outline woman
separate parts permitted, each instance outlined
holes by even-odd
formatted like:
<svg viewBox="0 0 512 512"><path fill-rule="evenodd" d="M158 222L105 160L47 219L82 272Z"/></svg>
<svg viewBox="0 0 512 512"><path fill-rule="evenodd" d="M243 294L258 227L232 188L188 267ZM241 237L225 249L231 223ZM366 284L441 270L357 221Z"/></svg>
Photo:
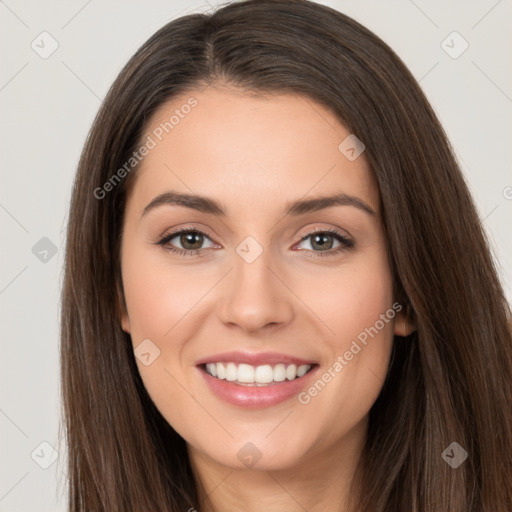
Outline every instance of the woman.
<svg viewBox="0 0 512 512"><path fill-rule="evenodd" d="M364 27L332 9L308 1L250 0L228 5L212 14L184 16L164 26L139 49L117 78L98 113L83 152L74 186L68 231L62 314L62 382L69 460L70 511L290 510L377 511L503 511L512 509L511 335L508 325L509 312L476 211L443 130L413 77L392 50Z"/></svg>

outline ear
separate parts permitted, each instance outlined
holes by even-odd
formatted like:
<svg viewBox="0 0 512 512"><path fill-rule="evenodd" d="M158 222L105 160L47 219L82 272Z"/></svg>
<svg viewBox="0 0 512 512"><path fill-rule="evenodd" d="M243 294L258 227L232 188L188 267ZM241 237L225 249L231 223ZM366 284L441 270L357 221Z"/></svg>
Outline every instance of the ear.
<svg viewBox="0 0 512 512"><path fill-rule="evenodd" d="M126 312L121 315L121 325L122 329L125 333L130 334L130 323L129 318Z"/></svg>
<svg viewBox="0 0 512 512"><path fill-rule="evenodd" d="M416 323L412 317L412 315L408 313L407 308L401 311L396 314L394 321L394 334L399 336L404 337L408 336L414 332L417 328Z"/></svg>
<svg viewBox="0 0 512 512"><path fill-rule="evenodd" d="M128 334L131 332L130 326L130 322L125 301L124 298L124 294L118 283L116 287L117 305L118 317L120 320L122 330Z"/></svg>

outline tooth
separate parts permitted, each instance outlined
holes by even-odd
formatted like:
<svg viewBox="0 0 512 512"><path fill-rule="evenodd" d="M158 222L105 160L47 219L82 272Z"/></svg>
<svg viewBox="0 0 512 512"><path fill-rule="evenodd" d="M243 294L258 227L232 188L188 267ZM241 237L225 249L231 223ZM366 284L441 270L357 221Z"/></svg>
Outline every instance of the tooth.
<svg viewBox="0 0 512 512"><path fill-rule="evenodd" d="M274 366L273 373L273 380L277 382L281 382L285 380L286 378L286 370L284 364L278 364Z"/></svg>
<svg viewBox="0 0 512 512"><path fill-rule="evenodd" d="M296 376L297 366L294 364L290 364L292 365L288 365L286 369L286 377L288 380L292 380L296 378Z"/></svg>
<svg viewBox="0 0 512 512"><path fill-rule="evenodd" d="M226 370L224 364L219 362L219 363L216 364L217 378L221 379L225 379L226 377Z"/></svg>
<svg viewBox="0 0 512 512"><path fill-rule="evenodd" d="M256 368L255 375L254 380L255 378L255 382L260 383L269 383L273 381L273 371L272 366L268 365L261 365Z"/></svg>
<svg viewBox="0 0 512 512"><path fill-rule="evenodd" d="M300 377L301 377L307 373L307 371L312 367L309 365L302 365L297 368L297 376Z"/></svg>
<svg viewBox="0 0 512 512"><path fill-rule="evenodd" d="M238 373L236 364L231 362L226 364L226 380L229 381L236 381L238 377Z"/></svg>
<svg viewBox="0 0 512 512"><path fill-rule="evenodd" d="M246 364L239 364L238 369L238 379L236 379L240 382L247 383L254 383L255 370L253 366Z"/></svg>
<svg viewBox="0 0 512 512"><path fill-rule="evenodd" d="M205 365L208 372L209 373L213 376L216 377L217 375L216 368L216 364L214 363L209 363Z"/></svg>

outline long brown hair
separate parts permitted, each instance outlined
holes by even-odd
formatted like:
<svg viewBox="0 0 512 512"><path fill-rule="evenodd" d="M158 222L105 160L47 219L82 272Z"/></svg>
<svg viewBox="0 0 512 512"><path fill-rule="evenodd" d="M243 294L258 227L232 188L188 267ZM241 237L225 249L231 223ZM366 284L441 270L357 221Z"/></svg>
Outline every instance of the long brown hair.
<svg viewBox="0 0 512 512"><path fill-rule="evenodd" d="M407 338L395 338L388 378L370 413L368 437L355 482L356 511L375 512L479 512L512 510L512 341L508 325L509 311L476 210L444 132L418 84L395 53L374 34L350 18L330 8L303 0L249 0L226 5L210 15L192 14L169 22L142 46L123 69L106 96L90 132L79 163L70 208L62 299L61 340L62 391L68 459L70 511L182 511L198 506L198 483L193 478L185 443L160 414L146 392L136 366L130 337L121 330L119 315L123 302L119 258L119 242L128 187L137 169L114 183L100 199L97 193L128 160L138 146L147 120L162 104L177 95L208 84L222 83L257 93L291 93L303 95L331 109L342 123L366 145L365 154L379 189L397 300L408 307L418 329ZM468 453L468 459L455 470L440 455L454 441Z"/></svg>

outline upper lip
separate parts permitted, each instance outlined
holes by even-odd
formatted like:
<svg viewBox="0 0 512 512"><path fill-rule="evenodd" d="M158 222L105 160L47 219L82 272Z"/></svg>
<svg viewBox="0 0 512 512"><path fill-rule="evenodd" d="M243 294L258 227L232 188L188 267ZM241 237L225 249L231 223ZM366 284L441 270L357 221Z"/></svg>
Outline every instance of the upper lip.
<svg viewBox="0 0 512 512"><path fill-rule="evenodd" d="M273 365L281 363L288 364L294 364L298 366L307 364L312 365L317 364L313 361L307 360L297 357L289 355L273 352L252 353L236 351L231 351L208 356L200 359L196 361L196 365L203 365L208 363L227 362L233 362L237 364L246 364L256 366L267 364Z"/></svg>

